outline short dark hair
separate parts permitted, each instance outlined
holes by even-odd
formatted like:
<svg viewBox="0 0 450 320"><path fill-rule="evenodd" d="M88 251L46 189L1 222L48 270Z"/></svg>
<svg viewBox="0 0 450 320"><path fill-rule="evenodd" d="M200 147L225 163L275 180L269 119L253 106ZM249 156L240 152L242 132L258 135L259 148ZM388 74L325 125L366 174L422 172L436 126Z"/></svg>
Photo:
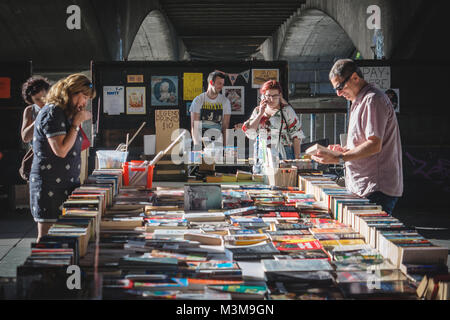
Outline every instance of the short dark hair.
<svg viewBox="0 0 450 320"><path fill-rule="evenodd" d="M345 78L356 72L358 76L362 79L364 79L364 77L361 70L360 69L353 60L349 59L341 59L336 61L331 70L329 74L329 78L330 80L336 77Z"/></svg>
<svg viewBox="0 0 450 320"><path fill-rule="evenodd" d="M26 81L22 86L22 96L25 102L30 104L34 104L31 97L36 94L42 91L43 90L48 91L50 87L50 83L49 83L48 79L41 77L37 76L35 77L31 77L28 79Z"/></svg>
<svg viewBox="0 0 450 320"><path fill-rule="evenodd" d="M223 79L225 79L225 75L221 72L216 71L212 72L208 75L207 81L208 79L208 84L211 80L214 83L217 77L219 77Z"/></svg>

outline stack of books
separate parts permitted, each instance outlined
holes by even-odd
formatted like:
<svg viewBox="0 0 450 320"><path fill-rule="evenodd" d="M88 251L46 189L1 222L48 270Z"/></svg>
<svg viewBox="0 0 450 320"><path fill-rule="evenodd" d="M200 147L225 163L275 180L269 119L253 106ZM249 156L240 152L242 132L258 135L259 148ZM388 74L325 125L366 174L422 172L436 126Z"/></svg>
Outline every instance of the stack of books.
<svg viewBox="0 0 450 320"><path fill-rule="evenodd" d="M18 273L18 280L23 296L27 296L26 284L33 270L45 268L66 268L71 264L79 265L88 276L94 275L103 279L101 287L102 297L108 299L377 299L417 299L417 287L422 279L432 273L436 280L446 271L447 249L436 246L412 229L386 214L380 207L349 193L325 176L311 175L299 176L299 187L280 187L255 184L247 185L186 184L184 188L158 188L154 191L120 187L121 180L111 172L97 172L88 179L88 183L75 190L63 205L63 214L39 244L34 244L32 253ZM438 284L439 297L446 296L446 282Z"/></svg>

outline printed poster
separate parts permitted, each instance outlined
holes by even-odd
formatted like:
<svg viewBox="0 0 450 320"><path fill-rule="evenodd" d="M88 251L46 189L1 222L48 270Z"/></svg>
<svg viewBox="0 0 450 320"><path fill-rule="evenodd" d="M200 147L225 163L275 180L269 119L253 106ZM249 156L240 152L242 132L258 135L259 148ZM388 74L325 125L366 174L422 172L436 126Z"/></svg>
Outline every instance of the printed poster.
<svg viewBox="0 0 450 320"><path fill-rule="evenodd" d="M364 67L360 67L361 70L363 74L364 78L367 82L372 84L376 86L381 89L387 90L387 89L391 88L391 69L389 66L379 67L366 66Z"/></svg>
<svg viewBox="0 0 450 320"><path fill-rule="evenodd" d="M400 93L399 89L395 89L391 88L385 91L386 96L387 95L391 102L394 108L394 110L396 113L400 113Z"/></svg>
<svg viewBox="0 0 450 320"><path fill-rule="evenodd" d="M159 109L155 111L155 117L156 139L156 153L163 150L171 144L172 131L179 129L180 117L179 110L177 109L163 110L165 109Z"/></svg>
<svg viewBox="0 0 450 320"><path fill-rule="evenodd" d="M103 86L103 112L109 115L118 115L125 112L124 109L125 105L124 104L124 91L125 91L123 86Z"/></svg>
<svg viewBox="0 0 450 320"><path fill-rule="evenodd" d="M252 88L260 88L266 81L273 80L279 81L279 70L277 69L252 69Z"/></svg>
<svg viewBox="0 0 450 320"><path fill-rule="evenodd" d="M178 76L151 76L151 106L174 106L178 105Z"/></svg>
<svg viewBox="0 0 450 320"><path fill-rule="evenodd" d="M144 79L143 75L127 75L127 82L130 83L143 83L144 81Z"/></svg>
<svg viewBox="0 0 450 320"><path fill-rule="evenodd" d="M8 77L0 77L0 98L3 99L10 99L11 97L11 79Z"/></svg>
<svg viewBox="0 0 450 320"><path fill-rule="evenodd" d="M126 88L127 100L127 114L145 114L146 112L146 107L145 109L146 104L145 97L145 87L128 87Z"/></svg>
<svg viewBox="0 0 450 320"><path fill-rule="evenodd" d="M222 90L222 92L225 97L229 99L231 106L231 114L241 115L245 114L244 101L244 86L224 86Z"/></svg>
<svg viewBox="0 0 450 320"><path fill-rule="evenodd" d="M201 73L184 73L183 78L183 100L192 100L197 96L203 92L203 74Z"/></svg>

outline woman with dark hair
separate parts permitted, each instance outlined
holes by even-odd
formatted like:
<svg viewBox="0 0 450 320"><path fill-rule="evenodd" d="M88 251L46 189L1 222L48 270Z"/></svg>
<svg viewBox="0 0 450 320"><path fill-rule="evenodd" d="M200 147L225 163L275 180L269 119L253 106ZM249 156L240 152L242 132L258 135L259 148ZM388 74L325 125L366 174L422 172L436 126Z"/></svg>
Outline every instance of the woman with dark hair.
<svg viewBox="0 0 450 320"><path fill-rule="evenodd" d="M47 234L50 227L62 213L62 205L72 191L81 184L79 180L81 165L81 150L83 137L80 131L80 125L85 121L91 119L92 115L89 111L85 110L88 100L95 96L95 91L90 80L82 74L72 74L53 85L47 95L46 104L41 110L36 118L33 139L34 156L30 176L30 208L34 219L38 224L38 241Z"/></svg>
<svg viewBox="0 0 450 320"><path fill-rule="evenodd" d="M282 89L280 83L273 80L271 80L264 83L260 90L261 95L261 100L260 105L255 108L250 118L243 124L242 129L249 139L256 139L259 145L257 147L258 153L253 155L260 163L267 155L261 154L262 149L261 146L265 145L267 149L274 145L279 154L273 154L274 157L278 155L283 159L300 159L300 150L301 140L305 137L301 128L301 124L294 110L282 97ZM254 168L255 174L260 172L259 163L255 163Z"/></svg>
<svg viewBox="0 0 450 320"><path fill-rule="evenodd" d="M21 132L21 136L24 143L30 143L33 137L34 123L38 113L45 104L45 97L50 87L50 85L47 79L40 77L31 77L23 84L22 89L22 96L24 100L28 105L24 110L23 115L23 119Z"/></svg>

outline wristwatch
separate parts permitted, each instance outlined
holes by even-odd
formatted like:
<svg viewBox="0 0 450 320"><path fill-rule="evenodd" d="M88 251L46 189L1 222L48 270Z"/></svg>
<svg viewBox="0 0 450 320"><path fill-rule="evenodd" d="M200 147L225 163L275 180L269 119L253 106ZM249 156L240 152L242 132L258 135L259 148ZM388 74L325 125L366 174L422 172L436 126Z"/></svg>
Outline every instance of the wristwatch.
<svg viewBox="0 0 450 320"><path fill-rule="evenodd" d="M345 163L344 158L343 160L344 154L340 154L338 158L339 158L339 163L340 165L344 165Z"/></svg>
<svg viewBox="0 0 450 320"><path fill-rule="evenodd" d="M73 126L72 124L72 128L74 128L78 133L80 129L80 127L78 126Z"/></svg>

